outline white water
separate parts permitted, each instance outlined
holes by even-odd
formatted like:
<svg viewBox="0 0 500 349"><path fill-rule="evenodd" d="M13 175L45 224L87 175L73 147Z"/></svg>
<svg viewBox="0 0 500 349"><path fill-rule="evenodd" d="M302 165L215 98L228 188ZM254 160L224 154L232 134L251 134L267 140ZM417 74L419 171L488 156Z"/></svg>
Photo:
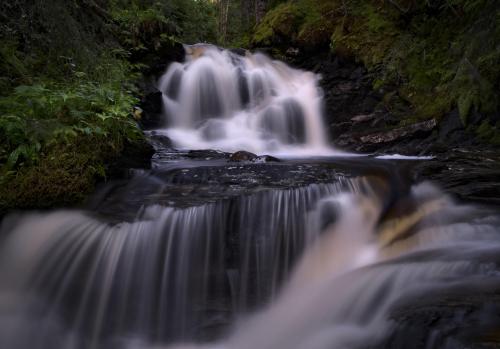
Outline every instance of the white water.
<svg viewBox="0 0 500 349"><path fill-rule="evenodd" d="M172 63L159 82L159 89L163 92L165 129L158 131L170 137L176 147L186 149L214 149L232 152L240 150L246 150L259 154L300 155L330 155L335 153L329 146L322 119L322 93L317 84L318 76L312 73L290 68L282 62L274 61L259 53L242 56L207 45L188 46L185 64Z"/></svg>
<svg viewBox="0 0 500 349"><path fill-rule="evenodd" d="M415 205L400 221L378 224L385 207L382 186L391 184L339 177L337 182L284 190L267 190L187 208L166 207L145 202L135 221L110 224L81 211L58 211L46 214L30 214L6 219L0 228L0 349L129 349L164 348L176 341L187 342L170 348L259 349L355 349L376 346L399 324L390 317L395 309L409 307L432 292L452 293L456 289L475 284L482 293L482 283L500 280L496 257L500 254L500 218L473 207L456 205L438 190L426 184L414 187L410 198ZM192 51L187 63L172 65L160 84L164 93L167 127L164 131L178 147L219 149L229 151L244 149L256 152L300 155L329 153L320 115L321 97L313 74L294 70L258 54L241 57L210 47L199 47L200 51ZM462 346L435 331L423 346L429 349L454 349ZM223 337L219 329L234 323L232 330ZM188 344L192 340L209 344ZM220 340L210 345L215 335ZM249 315L258 306L261 310Z"/></svg>
<svg viewBox="0 0 500 349"><path fill-rule="evenodd" d="M498 287L500 274L494 256L500 253L499 216L483 214L477 208L457 205L430 184L422 184L413 188L412 195L422 206L439 204L439 210L427 213L418 223L416 232L408 238L404 238L385 247L381 246L376 223L381 207L375 198L349 194L338 195L322 201L326 205L333 200L337 206L339 219L321 235L317 235L299 262L279 297L268 308L241 322L227 339L211 346L181 345L169 348L258 349L344 349L367 348L383 340L396 325L390 318L391 312L399 307L412 306L412 302L436 292L454 292L461 288L470 288L473 283L480 291L482 284L493 281ZM452 339L439 339L439 333L435 333L425 347L432 348L462 348L461 344Z"/></svg>

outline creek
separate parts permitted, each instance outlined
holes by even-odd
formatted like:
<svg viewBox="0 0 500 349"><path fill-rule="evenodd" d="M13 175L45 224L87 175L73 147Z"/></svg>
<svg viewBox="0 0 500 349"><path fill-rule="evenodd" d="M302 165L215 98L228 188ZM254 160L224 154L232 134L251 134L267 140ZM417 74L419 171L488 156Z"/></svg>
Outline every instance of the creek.
<svg viewBox="0 0 500 349"><path fill-rule="evenodd" d="M482 348L500 324L498 292L500 285L500 216L494 208L455 201L432 183L415 183L401 170L411 162L430 160L426 158L379 158L344 153L331 147L323 123L322 95L316 74L298 70L260 54L241 55L206 45L187 46L186 63L173 63L157 83L165 104L161 128L145 132L156 150L150 170L136 170L129 179L111 181L102 187L82 209L10 214L0 227L0 348L13 349L215 348L240 349L451 348ZM234 153L243 150L258 154L237 157Z"/></svg>

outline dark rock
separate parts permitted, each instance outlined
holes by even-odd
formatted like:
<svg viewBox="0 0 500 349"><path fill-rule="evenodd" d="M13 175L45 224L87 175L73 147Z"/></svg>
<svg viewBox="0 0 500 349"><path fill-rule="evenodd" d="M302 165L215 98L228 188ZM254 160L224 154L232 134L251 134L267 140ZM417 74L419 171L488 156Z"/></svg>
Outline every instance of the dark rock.
<svg viewBox="0 0 500 349"><path fill-rule="evenodd" d="M229 153L226 153L221 151L209 149L204 149L202 150L190 150L186 155L187 158L194 159L208 160L221 159L226 159L229 157Z"/></svg>
<svg viewBox="0 0 500 349"><path fill-rule="evenodd" d="M358 138L363 143L372 143L370 144L387 143L392 142L408 136L413 135L419 132L428 132L435 128L438 122L434 119L431 119L426 121L418 123L413 124L408 126L397 128L388 131L378 132L364 135Z"/></svg>
<svg viewBox="0 0 500 349"><path fill-rule="evenodd" d="M250 161L257 163L277 162L281 162L281 160L275 157L268 155L261 155L263 156L258 156L252 160Z"/></svg>
<svg viewBox="0 0 500 349"><path fill-rule="evenodd" d="M146 95L141 101L139 105L143 112L140 116L139 122L142 128L146 130L153 129L161 127L164 121L162 117L163 102L162 95L161 91L156 91Z"/></svg>
<svg viewBox="0 0 500 349"><path fill-rule="evenodd" d="M241 56L245 56L247 52L247 50L242 48L230 48L229 51L237 55Z"/></svg>
<svg viewBox="0 0 500 349"><path fill-rule="evenodd" d="M255 160L258 156L255 154L250 152L244 151L238 151L230 155L229 161L232 162L236 162L251 161Z"/></svg>
<svg viewBox="0 0 500 349"><path fill-rule="evenodd" d="M450 136L453 137L453 134L460 130L464 130L464 126L461 120L460 121L459 113L457 109L456 109L451 112L445 115L445 116L442 120L439 125L439 129L438 133L439 135L439 139L443 141L448 139Z"/></svg>
<svg viewBox="0 0 500 349"><path fill-rule="evenodd" d="M126 178L130 172L129 169L147 169L151 168L151 159L155 151L152 145L144 140L140 141L137 141L133 143L127 142L125 144L121 155L108 165L108 176L111 178Z"/></svg>
<svg viewBox="0 0 500 349"><path fill-rule="evenodd" d="M448 148L446 151L436 155L436 159L421 162L414 168L416 180L431 180L437 183L448 192L463 200L500 205L500 186L499 182L500 174L500 152L497 150L489 150L478 148L474 150L456 149L452 149Z"/></svg>
<svg viewBox="0 0 500 349"><path fill-rule="evenodd" d="M141 72L146 76L150 76L157 77L165 71L171 62L180 62L184 61L185 53L184 47L181 43L168 40L159 40L161 41L147 42L142 48L133 50L130 59L131 63L142 63L146 68Z"/></svg>
<svg viewBox="0 0 500 349"><path fill-rule="evenodd" d="M172 147L172 143L171 139L167 136L165 135L159 134L153 131L149 137L150 141L156 149L157 148L170 148Z"/></svg>
<svg viewBox="0 0 500 349"><path fill-rule="evenodd" d="M357 115L351 118L351 121L355 123L362 123L375 120L376 114L359 114L361 115Z"/></svg>

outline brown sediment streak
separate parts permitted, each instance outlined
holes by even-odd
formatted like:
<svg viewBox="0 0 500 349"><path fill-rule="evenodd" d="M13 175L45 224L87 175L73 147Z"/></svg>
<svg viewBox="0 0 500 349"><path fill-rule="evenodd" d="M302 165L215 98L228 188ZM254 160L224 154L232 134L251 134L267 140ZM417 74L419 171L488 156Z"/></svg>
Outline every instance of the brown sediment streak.
<svg viewBox="0 0 500 349"><path fill-rule="evenodd" d="M383 223L378 232L379 242L382 247L388 246L396 242L407 238L417 233L417 231L413 229L423 218L440 210L444 207L444 201L440 199L435 199L437 200L430 201L423 204L413 212L405 216L392 219Z"/></svg>

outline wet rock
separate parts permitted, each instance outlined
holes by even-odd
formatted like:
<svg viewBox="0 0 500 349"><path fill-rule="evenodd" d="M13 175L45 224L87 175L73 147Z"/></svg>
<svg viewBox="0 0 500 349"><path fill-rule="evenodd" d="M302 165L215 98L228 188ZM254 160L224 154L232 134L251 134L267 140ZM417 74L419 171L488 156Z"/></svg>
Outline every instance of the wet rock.
<svg viewBox="0 0 500 349"><path fill-rule="evenodd" d="M248 51L246 49L242 48L230 48L229 50L230 52L243 57L247 54Z"/></svg>
<svg viewBox="0 0 500 349"><path fill-rule="evenodd" d="M423 122L417 123L407 126L393 129L388 131L382 132L373 133L369 134L359 137L359 140L363 143L369 143L373 144L393 142L405 137L413 135L419 132L428 132L435 128L438 122L434 119L432 119Z"/></svg>
<svg viewBox="0 0 500 349"><path fill-rule="evenodd" d="M363 114L357 115L351 118L351 121L355 123L363 123L371 121L373 121L376 116L376 115L372 113L373 114Z"/></svg>
<svg viewBox="0 0 500 349"><path fill-rule="evenodd" d="M251 161L255 160L258 156L256 154L246 151L238 151L230 155L229 160L231 162L236 162Z"/></svg>
<svg viewBox="0 0 500 349"><path fill-rule="evenodd" d="M143 97L139 105L142 110L142 112L139 118L139 122L142 128L146 130L158 128L162 125L163 121L162 114L163 104L162 93L157 90L154 92L152 92Z"/></svg>
<svg viewBox="0 0 500 349"><path fill-rule="evenodd" d="M435 159L428 161L422 161L414 168L416 180L431 180L437 183L449 193L453 194L460 199L468 201L474 201L489 204L500 205L500 153L496 150L490 150L478 148L474 150L456 149L447 149L447 151L436 155Z"/></svg>
<svg viewBox="0 0 500 349"><path fill-rule="evenodd" d="M142 141L137 141L133 143L127 142L125 144L121 156L117 158L113 162L108 165L108 176L111 178L126 178L130 173L129 169L147 169L151 168L151 159L155 151L152 145L144 140Z"/></svg>
<svg viewBox="0 0 500 349"><path fill-rule="evenodd" d="M168 136L161 134L158 133L154 131L149 136L150 141L155 148L171 148L172 146L172 142L171 140Z"/></svg>
<svg viewBox="0 0 500 349"><path fill-rule="evenodd" d="M229 153L226 153L221 151L209 149L205 149L201 150L190 150L186 155L187 158L194 159L207 160L226 159L229 157Z"/></svg>
<svg viewBox="0 0 500 349"><path fill-rule="evenodd" d="M142 72L146 76L150 76L157 77L165 71L171 62L180 62L184 61L185 51L183 46L181 43L169 40L153 40L144 43L143 46L132 51L132 55L129 60L133 63L140 63L145 67Z"/></svg>
<svg viewBox="0 0 500 349"><path fill-rule="evenodd" d="M462 122L459 117L459 113L457 109L455 110L445 116L439 125L439 140L444 140L445 139L455 132L464 129Z"/></svg>
<svg viewBox="0 0 500 349"><path fill-rule="evenodd" d="M275 157L268 155L261 155L263 156L258 156L252 160L251 161L256 163L260 163L277 162L281 162L281 160Z"/></svg>

